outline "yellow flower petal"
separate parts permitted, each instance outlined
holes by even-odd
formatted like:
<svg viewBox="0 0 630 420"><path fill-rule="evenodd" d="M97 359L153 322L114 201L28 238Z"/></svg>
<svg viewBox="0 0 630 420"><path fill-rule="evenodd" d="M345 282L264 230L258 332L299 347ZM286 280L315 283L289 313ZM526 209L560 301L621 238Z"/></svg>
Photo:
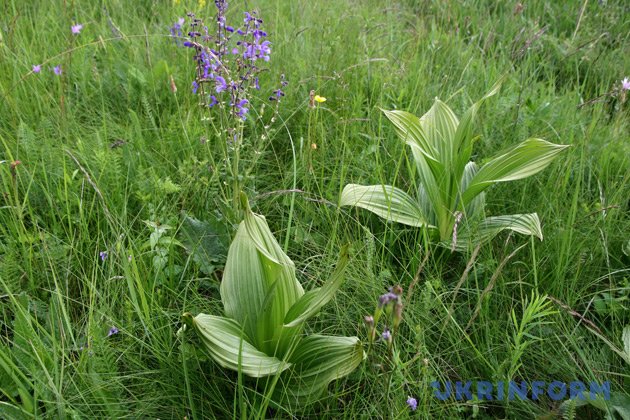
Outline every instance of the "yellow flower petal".
<svg viewBox="0 0 630 420"><path fill-rule="evenodd" d="M326 101L326 98L318 95L315 95L314 98L315 101L319 103L322 103Z"/></svg>

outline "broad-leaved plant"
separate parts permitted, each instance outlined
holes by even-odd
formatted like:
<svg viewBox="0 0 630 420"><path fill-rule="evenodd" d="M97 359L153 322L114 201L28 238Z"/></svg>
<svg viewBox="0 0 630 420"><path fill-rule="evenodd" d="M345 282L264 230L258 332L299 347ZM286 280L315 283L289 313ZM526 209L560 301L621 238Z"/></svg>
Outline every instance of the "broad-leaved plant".
<svg viewBox="0 0 630 420"><path fill-rule="evenodd" d="M342 192L340 206L357 206L368 210L388 220L411 226L427 228L433 238L437 237L441 244L456 250L464 250L472 243L478 243L492 238L500 232L507 229L523 234L544 238L537 213L485 217L485 190L496 183L526 178L546 168L557 155L568 146L554 144L538 138L527 139L510 150L495 157L480 166L470 160L473 149L473 121L483 101L498 92L501 84L497 83L486 96L469 108L460 121L450 108L437 98L431 109L420 118L408 112L397 110L383 112L396 127L398 136L411 148L417 169L419 181L415 198L399 188L388 185L363 186L354 184L347 185Z"/></svg>
<svg viewBox="0 0 630 420"><path fill-rule="evenodd" d="M344 280L344 273L348 259L347 247L343 249L333 274L322 286L306 292L296 278L294 263L283 251L271 232L264 217L252 212L246 198L242 195L242 205L245 210L245 216L229 249L220 289L221 298L225 312L224 316L201 314L194 317L188 313L183 316L185 324L194 328L211 356L222 367L234 370L255 378L278 376L279 382L276 387L277 400L291 404L301 404L319 397L330 382L353 371L365 357L362 345L357 337L343 337L304 333L305 322L317 313L333 296Z"/></svg>

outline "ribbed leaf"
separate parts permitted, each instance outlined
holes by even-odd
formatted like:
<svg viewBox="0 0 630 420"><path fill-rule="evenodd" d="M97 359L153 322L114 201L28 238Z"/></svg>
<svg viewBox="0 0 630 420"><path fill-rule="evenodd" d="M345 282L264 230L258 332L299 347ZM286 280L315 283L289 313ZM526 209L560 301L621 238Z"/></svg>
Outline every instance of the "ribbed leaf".
<svg viewBox="0 0 630 420"><path fill-rule="evenodd" d="M488 93L468 109L460 121L454 137L453 148L453 154L456 162L454 166L456 175L461 176L464 168L467 164L471 156L473 147L472 136L472 131L475 118L479 109L485 100L493 96L498 93L504 78L500 78L495 84Z"/></svg>
<svg viewBox="0 0 630 420"><path fill-rule="evenodd" d="M361 363L365 356L361 343L357 337L341 337L317 335L312 335L305 338L299 343L289 359L293 366L282 374L282 387L277 391L283 393L282 399L290 403L299 404L315 399L320 396L330 382L341 377L348 375Z"/></svg>
<svg viewBox="0 0 630 420"><path fill-rule="evenodd" d="M364 186L353 184L349 184L344 189L341 196L340 205L345 206L347 205L360 207L370 211L388 220L416 227L429 226L425 218L421 213L421 210L417 202L405 192L393 186L385 185Z"/></svg>
<svg viewBox="0 0 630 420"><path fill-rule="evenodd" d="M559 152L568 147L567 145L560 145L551 143L541 139L534 138L530 138L506 153L494 158L480 168L471 181L469 186L464 192L462 197L464 204L469 203L475 196L488 187L495 183L515 180L525 178L535 174L546 168Z"/></svg>
<svg viewBox="0 0 630 420"><path fill-rule="evenodd" d="M453 123L456 119L450 110L445 111L441 105L437 103L421 118L404 111L382 111L395 126L398 134L411 148L418 171L419 183L423 185L438 224L447 220L449 206L447 197L450 190L443 188L451 182L442 154L444 150L444 141L437 139L438 133L450 133ZM447 115L439 116L435 115L440 109ZM425 215L426 220L431 215Z"/></svg>
<svg viewBox="0 0 630 420"><path fill-rule="evenodd" d="M327 303L331 300L335 293L344 281L344 275L348 260L348 246L344 246L341 251L334 273L322 287L308 292L301 297L290 309L285 317L284 322L286 327L293 327L304 322L315 314Z"/></svg>
<svg viewBox="0 0 630 420"><path fill-rule="evenodd" d="M444 166L450 165L452 154L452 146L454 138L459 122L452 110L443 102L436 98L433 105L428 112L423 115L420 119L420 124L426 136L428 141L438 153L437 158Z"/></svg>
<svg viewBox="0 0 630 420"><path fill-rule="evenodd" d="M239 322L256 347L268 354L281 355L288 343L278 344L283 332L284 318L289 309L305 292L295 276L294 264L282 250L272 234L264 218L251 212L247 205L245 219L241 224L229 249L220 290L226 316Z"/></svg>
<svg viewBox="0 0 630 420"><path fill-rule="evenodd" d="M203 343L215 361L224 368L240 371L249 376L256 377L262 377L279 373L290 367L290 364L275 357L269 356L256 348L251 342L239 324L234 320L222 317L203 314L200 314L193 318L188 313L184 317L192 318L192 325L197 331Z"/></svg>
<svg viewBox="0 0 630 420"><path fill-rule="evenodd" d="M484 215L485 205L485 192L481 192L470 201L464 208L464 214L467 219L475 219ZM479 171L476 163L471 161L465 166L460 185L461 191L465 191L468 187L475 174ZM457 207L462 208L459 205Z"/></svg>
<svg viewBox="0 0 630 420"><path fill-rule="evenodd" d="M442 243L445 246L460 251L464 251L472 244L478 244L494 238L500 232L506 230L511 230L526 235L532 235L537 237L542 240L543 236L539 218L535 212L531 214L525 214L505 215L485 218L478 226L473 227L464 225L459 227L456 244L454 246L451 239Z"/></svg>
<svg viewBox="0 0 630 420"><path fill-rule="evenodd" d="M406 111L394 110L390 111L386 110L382 110L386 117L395 125L397 134L407 144L414 148L427 160L434 163L438 163L438 150L432 142L427 136L422 127L420 119L416 116Z"/></svg>

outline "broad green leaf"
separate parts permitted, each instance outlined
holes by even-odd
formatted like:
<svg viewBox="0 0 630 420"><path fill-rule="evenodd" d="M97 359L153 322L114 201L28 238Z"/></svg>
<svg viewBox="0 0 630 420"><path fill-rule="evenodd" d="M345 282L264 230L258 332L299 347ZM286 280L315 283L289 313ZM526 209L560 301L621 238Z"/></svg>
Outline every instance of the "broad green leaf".
<svg viewBox="0 0 630 420"><path fill-rule="evenodd" d="M291 405L304 403L318 398L330 382L351 373L363 360L365 356L361 343L357 337L348 337L326 336L314 334L304 338L296 347L289 360L293 366L281 375L282 382L277 390L283 394L282 399L286 401Z"/></svg>
<svg viewBox="0 0 630 420"><path fill-rule="evenodd" d="M488 93L468 109L460 121L454 136L453 147L453 155L455 158L454 166L456 175L462 174L464 168L467 164L471 156L473 147L472 135L473 125L478 111L485 100L493 96L499 92L502 83L505 77L501 77L493 86Z"/></svg>
<svg viewBox="0 0 630 420"><path fill-rule="evenodd" d="M284 342L279 345L283 332L284 319L289 309L304 293L302 286L296 279L294 264L282 250L272 234L264 218L251 212L247 206L245 219L240 226L229 250L220 290L226 316L239 322L256 347L269 354L281 355L290 343Z"/></svg>
<svg viewBox="0 0 630 420"><path fill-rule="evenodd" d="M340 205L345 206L347 205L360 207L370 211L388 220L416 227L426 226L433 227L428 224L417 202L405 192L395 187L387 185L362 186L354 184L348 184L344 189L341 196Z"/></svg>
<svg viewBox="0 0 630 420"><path fill-rule="evenodd" d="M331 300L335 293L344 281L344 275L348 260L348 246L344 246L341 251L340 256L333 274L329 279L322 287L308 292L301 297L289 310L285 317L284 322L286 327L293 327L302 323L314 315L327 303Z"/></svg>
<svg viewBox="0 0 630 420"><path fill-rule="evenodd" d="M535 236L542 240L543 236L539 218L535 212L531 214L525 214L505 215L485 218L478 226L460 226L458 230L457 240L455 244L452 243L452 238L442 243L442 245L460 251L464 251L472 244L482 243L493 238L502 231L507 230L511 230L522 234Z"/></svg>
<svg viewBox="0 0 630 420"><path fill-rule="evenodd" d="M441 162L443 166L448 167L452 160L452 147L453 141L459 122L452 110L443 102L436 98L435 102L428 112L423 115L420 119L420 124L425 135L428 141L437 152L437 159Z"/></svg>
<svg viewBox="0 0 630 420"><path fill-rule="evenodd" d="M508 152L494 158L480 168L471 181L469 186L463 193L462 197L464 204L469 203L475 196L488 187L495 183L516 180L528 177L541 171L547 167L556 156L556 155L569 146L554 144L541 139L534 138L530 138L517 146Z"/></svg>
<svg viewBox="0 0 630 420"><path fill-rule="evenodd" d="M394 110L391 111L382 109L386 117L395 125L397 133L402 140L413 148L423 156L427 160L434 163L439 163L438 158L438 150L424 132L420 119L416 116L406 111Z"/></svg>
<svg viewBox="0 0 630 420"><path fill-rule="evenodd" d="M256 377L262 377L279 373L290 367L289 363L267 355L254 346L239 324L231 319L212 315L200 314L193 318L189 313L183 316L188 317L187 321L196 329L205 346L215 361L224 368L240 371L249 376Z"/></svg>
<svg viewBox="0 0 630 420"><path fill-rule="evenodd" d="M445 209L448 209L447 200L448 190L442 188L450 182L441 151L443 147L443 142L435 140L436 134L439 130L449 133L448 129L442 128L450 125L444 121L452 120L449 116L452 112L443 118L439 118L433 115L441 106L434 104L431 110L421 118L404 111L392 111L382 110L387 117L395 125L398 136L411 148L418 171L419 183L424 185L434 213L438 219L445 219Z"/></svg>
<svg viewBox="0 0 630 420"><path fill-rule="evenodd" d="M475 219L483 216L485 208L485 192L481 192L470 201L464 208L464 216L467 219ZM476 173L479 171L476 163L471 161L465 166L460 185L461 191L465 191ZM454 208L462 208L459 204Z"/></svg>

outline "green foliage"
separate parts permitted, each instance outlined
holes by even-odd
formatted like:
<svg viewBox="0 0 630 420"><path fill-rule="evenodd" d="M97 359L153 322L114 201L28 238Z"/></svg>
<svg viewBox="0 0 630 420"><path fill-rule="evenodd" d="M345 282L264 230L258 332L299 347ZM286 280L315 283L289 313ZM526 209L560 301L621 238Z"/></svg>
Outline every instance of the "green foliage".
<svg viewBox="0 0 630 420"><path fill-rule="evenodd" d="M537 138L528 139L505 153L490 159L480 167L470 160L473 148L472 127L479 109L484 100L498 92L501 83L497 83L482 99L469 108L460 121L446 104L437 99L431 109L420 118L404 111L383 111L396 128L398 136L411 148L419 179L416 200L401 190L389 185L368 187L352 184L346 186L341 194L340 205L362 207L388 220L412 226L424 227L435 232L443 245L460 250L467 249L470 245L490 239L503 230L508 229L524 234L537 236L542 240L542 230L537 214L519 214L485 218L485 190L496 183L522 179L538 173L549 165L556 155L568 146L553 144Z"/></svg>
<svg viewBox="0 0 630 420"><path fill-rule="evenodd" d="M277 375L280 379L278 398L291 406L306 403L317 398L331 381L351 373L365 357L359 338L304 334L304 324L332 299L336 290L341 286L348 258L347 249L343 249L335 271L328 281L320 288L313 289L305 293L301 285L296 278L294 264L282 250L270 231L265 218L252 212L243 193L241 198L245 216L230 247L221 286L221 298L225 312L225 317L202 314L193 317L187 313L183 315L184 321L198 332L202 342L210 354L219 365L255 378Z"/></svg>

